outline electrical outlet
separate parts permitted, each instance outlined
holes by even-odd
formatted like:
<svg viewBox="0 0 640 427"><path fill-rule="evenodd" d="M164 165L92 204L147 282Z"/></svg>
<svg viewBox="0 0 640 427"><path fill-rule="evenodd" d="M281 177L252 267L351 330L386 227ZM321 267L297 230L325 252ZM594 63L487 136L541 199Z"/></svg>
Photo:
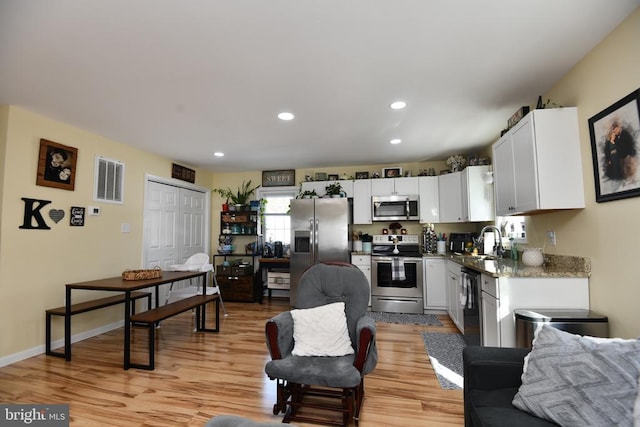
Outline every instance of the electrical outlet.
<svg viewBox="0 0 640 427"><path fill-rule="evenodd" d="M556 246L556 235L555 231L551 230L547 232L547 239L548 243L552 246Z"/></svg>

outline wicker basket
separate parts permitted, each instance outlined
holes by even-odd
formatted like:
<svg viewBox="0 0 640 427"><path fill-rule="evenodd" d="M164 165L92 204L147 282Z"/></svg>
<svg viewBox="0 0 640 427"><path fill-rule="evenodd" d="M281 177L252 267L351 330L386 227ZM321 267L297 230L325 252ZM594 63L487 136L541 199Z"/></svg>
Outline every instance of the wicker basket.
<svg viewBox="0 0 640 427"><path fill-rule="evenodd" d="M123 280L142 280L153 279L162 277L162 271L160 267L156 267L152 269L132 270L125 270L122 274Z"/></svg>

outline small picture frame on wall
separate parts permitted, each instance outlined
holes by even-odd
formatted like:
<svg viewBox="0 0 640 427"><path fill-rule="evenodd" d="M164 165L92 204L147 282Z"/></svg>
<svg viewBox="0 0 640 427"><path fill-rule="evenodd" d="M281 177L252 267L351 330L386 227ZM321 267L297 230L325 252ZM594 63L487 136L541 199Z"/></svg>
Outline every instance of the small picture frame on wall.
<svg viewBox="0 0 640 427"><path fill-rule="evenodd" d="M315 181L326 181L327 179L327 174L323 172L316 172L315 175Z"/></svg>
<svg viewBox="0 0 640 427"><path fill-rule="evenodd" d="M78 149L45 139L41 139L39 152L36 185L74 191Z"/></svg>
<svg viewBox="0 0 640 427"><path fill-rule="evenodd" d="M383 168L382 171L382 176L385 178L391 178L402 177L402 168L400 167L391 167L389 168Z"/></svg>
<svg viewBox="0 0 640 427"><path fill-rule="evenodd" d="M638 151L640 147L640 88L631 93L592 117L588 120L591 142L596 198L597 203L640 196L640 155Z"/></svg>
<svg viewBox="0 0 640 427"><path fill-rule="evenodd" d="M364 171L362 172L356 172L355 174L355 178L358 179L368 179L369 177L369 173L368 171Z"/></svg>
<svg viewBox="0 0 640 427"><path fill-rule="evenodd" d="M327 178L327 180L331 181L335 181L339 179L339 175L337 174L329 174Z"/></svg>

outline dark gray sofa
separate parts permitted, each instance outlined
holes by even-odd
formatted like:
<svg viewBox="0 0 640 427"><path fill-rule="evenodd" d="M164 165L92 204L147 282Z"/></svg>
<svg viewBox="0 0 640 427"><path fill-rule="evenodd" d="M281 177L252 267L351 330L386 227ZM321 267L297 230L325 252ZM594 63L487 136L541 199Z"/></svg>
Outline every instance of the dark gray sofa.
<svg viewBox="0 0 640 427"><path fill-rule="evenodd" d="M542 427L557 426L557 424L538 418L514 407L511 403L521 384L524 358L531 349L467 346L463 352L464 384L464 405L465 427L503 426L508 427Z"/></svg>

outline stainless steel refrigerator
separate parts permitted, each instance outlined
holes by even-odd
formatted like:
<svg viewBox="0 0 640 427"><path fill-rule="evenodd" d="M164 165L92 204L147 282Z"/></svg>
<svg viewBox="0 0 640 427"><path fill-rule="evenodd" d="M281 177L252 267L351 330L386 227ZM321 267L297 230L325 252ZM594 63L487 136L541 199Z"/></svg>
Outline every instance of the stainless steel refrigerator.
<svg viewBox="0 0 640 427"><path fill-rule="evenodd" d="M350 237L349 232L351 217L350 201L346 198L318 198L316 199L296 199L291 201L291 207L290 211L292 236L290 254L290 303L294 307L297 294L297 286L304 271L311 265L325 261L337 261L350 262Z"/></svg>

